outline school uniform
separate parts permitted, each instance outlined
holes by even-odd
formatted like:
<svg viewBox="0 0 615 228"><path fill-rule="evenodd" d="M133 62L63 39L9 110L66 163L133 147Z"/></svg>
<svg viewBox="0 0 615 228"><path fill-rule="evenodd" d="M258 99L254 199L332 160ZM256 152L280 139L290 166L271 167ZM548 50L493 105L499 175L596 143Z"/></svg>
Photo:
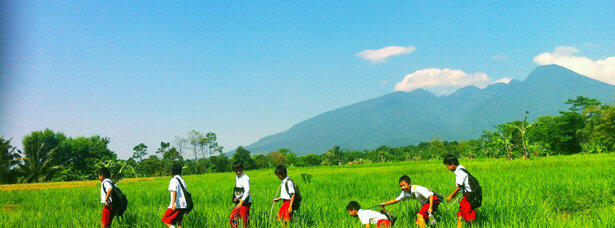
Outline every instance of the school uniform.
<svg viewBox="0 0 615 228"><path fill-rule="evenodd" d="M457 186L460 187L464 197L460 200L460 204L459 209L457 213L457 217L462 217L464 221L472 221L476 220L476 215L475 211L472 207L468 199L468 193L473 191L472 190L469 183L469 177L467 173L461 170L466 168L459 164L454 172L456 177L455 180Z"/></svg>
<svg viewBox="0 0 615 228"><path fill-rule="evenodd" d="M376 211L370 210L359 209L357 215L361 223L365 225L366 224L377 224L376 228L390 227L390 222L387 217L383 214Z"/></svg>
<svg viewBox="0 0 615 228"><path fill-rule="evenodd" d="M428 218L429 213L428 212L430 204L429 203L429 199L432 195L434 197L432 209L434 213L437 209L441 199L440 199L430 190L424 187L416 185L411 185L409 193L402 190L401 194L396 198L397 201L401 201L407 199L415 199L418 203L422 205L422 206L418 213L422 215L424 219L424 221L428 221L429 217Z"/></svg>
<svg viewBox="0 0 615 228"><path fill-rule="evenodd" d="M236 199L243 200L242 206L238 209L234 207L229 217L229 221L232 228L237 227L239 217L243 221L244 227L247 227L249 223L249 211L251 206L252 200L250 189L250 181L248 176L244 173L240 176L236 176L236 181L235 190L234 194Z"/></svg>
<svg viewBox="0 0 615 228"><path fill-rule="evenodd" d="M108 206L104 206L102 210L102 217L101 221L104 227L105 226L111 225L114 215L111 210L112 210L111 203L112 200L110 195L108 199ZM108 191L113 188L113 183L108 177L101 182L101 187L100 191L101 201L100 201L103 205L105 202L105 198Z"/></svg>
<svg viewBox="0 0 615 228"><path fill-rule="evenodd" d="M292 212L288 214L288 208L291 207L290 204L292 196L293 195L295 194L295 189L294 182L287 177L283 180L281 181L280 190L280 197L283 201L282 205L279 210L278 215L278 219L284 221L284 222L288 222L292 220Z"/></svg>
<svg viewBox="0 0 615 228"><path fill-rule="evenodd" d="M170 203L166 211L161 220L167 224L177 225L181 224L182 220L187 208L187 204L184 192L182 189L182 185L187 190L187 186L184 180L179 175L175 175L170 181L168 188L170 192ZM176 210L172 210L173 204L173 191L176 191L175 202Z"/></svg>

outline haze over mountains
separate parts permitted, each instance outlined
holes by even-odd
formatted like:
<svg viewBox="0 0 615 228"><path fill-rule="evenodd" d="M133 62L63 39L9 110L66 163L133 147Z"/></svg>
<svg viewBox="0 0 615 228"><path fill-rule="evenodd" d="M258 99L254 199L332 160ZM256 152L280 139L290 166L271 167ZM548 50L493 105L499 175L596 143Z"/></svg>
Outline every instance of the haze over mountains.
<svg viewBox="0 0 615 228"><path fill-rule="evenodd" d="M484 130L492 129L494 125L516 120L522 120L526 111L530 111L529 120L545 115L556 115L558 111L567 109L566 100L581 95L599 100L605 103L615 102L615 86L578 74L566 68L556 65L539 66L523 81L512 80L509 84L500 83L494 84L482 89L472 86L464 87L449 95L439 97L423 89L417 89L410 92L395 92L326 112L297 124L286 131L265 137L245 148L254 153L267 153L282 148L288 148L300 155L310 153L322 153L336 144L345 149L370 149L385 145L394 147L418 143L422 141L428 141L437 137L444 140L476 139Z"/></svg>

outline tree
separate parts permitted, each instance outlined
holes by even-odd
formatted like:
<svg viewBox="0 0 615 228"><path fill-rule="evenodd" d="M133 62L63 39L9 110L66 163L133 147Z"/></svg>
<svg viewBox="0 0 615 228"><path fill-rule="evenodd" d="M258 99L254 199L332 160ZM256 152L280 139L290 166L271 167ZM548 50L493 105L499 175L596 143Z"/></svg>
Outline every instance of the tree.
<svg viewBox="0 0 615 228"><path fill-rule="evenodd" d="M19 168L24 177L23 181L28 182L33 182L48 181L52 179L55 171L59 170L57 165L61 159L57 159L59 153L58 152L58 145L67 138L61 133L56 133L48 129L45 130L32 132L30 135L25 136L22 142L24 149L22 159L21 157L22 163L19 164Z"/></svg>
<svg viewBox="0 0 615 228"><path fill-rule="evenodd" d="M96 167L92 165L103 161L114 160L117 158L115 153L107 147L110 142L109 138L97 136L93 136L91 137L85 137L69 138L63 141L58 148L62 153L61 161L57 163L62 167L61 176L54 178L54 181L68 181L77 180L96 179L97 175Z"/></svg>
<svg viewBox="0 0 615 228"><path fill-rule="evenodd" d="M254 169L256 165L255 166L255 162L250 155L250 151L246 150L242 146L238 146L236 150L231 159L231 163L233 163L239 161L243 162L245 169L249 170L250 169Z"/></svg>
<svg viewBox="0 0 615 228"><path fill-rule="evenodd" d="M267 159L273 164L270 164L274 166L279 165L287 165L287 162L286 157L283 153L277 152L271 152L267 155Z"/></svg>
<svg viewBox="0 0 615 228"><path fill-rule="evenodd" d="M145 144L141 143L139 144L133 148L134 154L133 152L132 158L139 162L141 162L143 159L147 154L147 148L148 148Z"/></svg>
<svg viewBox="0 0 615 228"><path fill-rule="evenodd" d="M257 155L253 155L252 158L254 160L256 169L265 168L271 168L271 163L269 160L267 156L260 154L255 154Z"/></svg>
<svg viewBox="0 0 615 228"><path fill-rule="evenodd" d="M321 156L312 153L302 156L300 156L299 159L300 160L307 166L315 166L320 165L322 161Z"/></svg>
<svg viewBox="0 0 615 228"><path fill-rule="evenodd" d="M577 96L576 99L569 99L564 103L572 106L568 109L572 112L582 113L583 112L588 108L600 106L601 102L600 103L597 99L589 98L581 96Z"/></svg>
<svg viewBox="0 0 615 228"><path fill-rule="evenodd" d="M325 165L337 165L341 163L342 151L339 146L333 146L333 147L329 149L326 153L323 154L322 164Z"/></svg>
<svg viewBox="0 0 615 228"><path fill-rule="evenodd" d="M19 162L18 158L20 157L18 152L16 152L16 148L10 144L11 140L12 139L6 140L0 135L0 183L5 184L11 184L17 182L17 173L15 169Z"/></svg>
<svg viewBox="0 0 615 228"><path fill-rule="evenodd" d="M213 156L209 158L211 165L208 169L209 172L223 172L230 171L230 162L228 158L225 154L221 154L217 156Z"/></svg>

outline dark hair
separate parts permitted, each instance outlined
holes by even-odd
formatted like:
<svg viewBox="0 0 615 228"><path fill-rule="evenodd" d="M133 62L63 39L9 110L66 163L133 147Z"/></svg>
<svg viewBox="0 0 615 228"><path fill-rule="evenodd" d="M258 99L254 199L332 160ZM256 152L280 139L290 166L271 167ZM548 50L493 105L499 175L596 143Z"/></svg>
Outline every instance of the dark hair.
<svg viewBox="0 0 615 228"><path fill-rule="evenodd" d="M101 167L98 171L98 175L103 176L105 178L109 178L110 176L110 172L108 168L106 167Z"/></svg>
<svg viewBox="0 0 615 228"><path fill-rule="evenodd" d="M182 165L178 163L176 163L171 166L171 170L170 170L172 175L181 175L182 171Z"/></svg>
<svg viewBox="0 0 615 228"><path fill-rule="evenodd" d="M354 201L351 201L347 204L346 209L348 211L357 210L361 209L361 207L358 202Z"/></svg>
<svg viewBox="0 0 615 228"><path fill-rule="evenodd" d="M443 161L444 164L447 165L459 165L459 162L456 156L454 155L446 155Z"/></svg>
<svg viewBox="0 0 615 228"><path fill-rule="evenodd" d="M241 161L237 161L235 162L234 162L232 166L233 168L233 170L237 170L241 169L242 170L244 169L243 162Z"/></svg>
<svg viewBox="0 0 615 228"><path fill-rule="evenodd" d="M401 183L403 181L409 184L411 183L411 178L409 176L405 175L401 176L399 179L399 183Z"/></svg>
<svg viewBox="0 0 615 228"><path fill-rule="evenodd" d="M285 166L283 165L277 165L275 169L275 172L273 172L277 175L281 175L285 176L287 175L287 171Z"/></svg>

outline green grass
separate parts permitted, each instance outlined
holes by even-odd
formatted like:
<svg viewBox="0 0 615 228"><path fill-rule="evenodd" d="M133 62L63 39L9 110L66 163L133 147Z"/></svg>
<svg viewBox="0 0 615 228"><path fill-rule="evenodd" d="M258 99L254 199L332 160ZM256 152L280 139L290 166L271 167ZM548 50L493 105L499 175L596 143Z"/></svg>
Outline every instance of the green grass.
<svg viewBox="0 0 615 228"><path fill-rule="evenodd" d="M461 160L462 164L482 183L484 195L484 204L478 211L478 225L489 227L565 226L570 227L615 225L615 154L561 156L511 161L492 159ZM432 189L446 196L454 189L454 174L446 169L442 162L430 161L405 162L302 168L289 168L289 174L298 184L303 196L302 208L295 216L295 225L321 227L360 227L359 220L346 214L345 205L351 200L357 200L364 208L396 197L400 192L396 180L403 174L409 175L415 183ZM99 184L94 186L23 191L0 191L0 227L96 227L100 224ZM184 177L196 203L194 211L185 217L184 223L185 227L228 227L228 216L233 205L229 202L234 184L234 173L217 173ZM169 203L168 176L151 180L118 183L129 199L129 208L122 221L114 220L112 224L130 227L164 227L160 219ZM273 175L273 170L254 170L245 172L250 176L254 201L251 211L253 227L278 226L269 215L271 200L279 185L279 179ZM398 217L397 227L413 227L419 206L415 201L409 200L387 207L389 211ZM436 216L442 227L454 226L457 205L441 204ZM307 183L300 178L301 173L312 175L311 183ZM275 215L279 207L279 202L273 209Z"/></svg>

